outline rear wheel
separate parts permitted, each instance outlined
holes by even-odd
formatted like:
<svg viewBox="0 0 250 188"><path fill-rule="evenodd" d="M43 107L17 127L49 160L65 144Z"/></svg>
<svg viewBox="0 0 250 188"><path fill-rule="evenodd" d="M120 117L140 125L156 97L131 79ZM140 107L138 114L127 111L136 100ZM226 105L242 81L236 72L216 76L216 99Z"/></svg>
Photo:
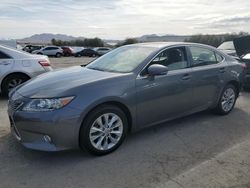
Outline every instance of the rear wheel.
<svg viewBox="0 0 250 188"><path fill-rule="evenodd" d="M88 115L82 126L80 133L80 147L86 150L90 153L96 155L104 155L112 152L118 148L122 143L126 136L128 131L128 124L126 116L124 112L119 108L115 106L109 105L104 105L97 108Z"/></svg>
<svg viewBox="0 0 250 188"><path fill-rule="evenodd" d="M224 89L220 98L219 102L214 110L217 114L224 115L226 115L230 113L233 109L235 105L237 97L237 94L235 86L231 84L228 84Z"/></svg>
<svg viewBox="0 0 250 188"><path fill-rule="evenodd" d="M11 75L5 78L2 83L2 92L4 96L8 96L8 93L13 89L19 85L27 81L29 78L28 76L21 74L15 74Z"/></svg>
<svg viewBox="0 0 250 188"><path fill-rule="evenodd" d="M58 58L62 56L62 54L60 53L56 53L56 57Z"/></svg>

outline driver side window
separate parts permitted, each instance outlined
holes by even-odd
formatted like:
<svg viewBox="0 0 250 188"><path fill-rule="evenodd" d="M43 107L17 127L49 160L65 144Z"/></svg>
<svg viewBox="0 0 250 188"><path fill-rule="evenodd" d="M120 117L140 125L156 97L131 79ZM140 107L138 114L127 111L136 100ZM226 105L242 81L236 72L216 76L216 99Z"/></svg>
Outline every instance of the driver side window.
<svg viewBox="0 0 250 188"><path fill-rule="evenodd" d="M168 49L162 52L155 58L153 60L151 63L151 65L154 64L160 64L168 67L169 71L173 70L177 70L186 68L188 67L187 58L185 47L176 47L174 48Z"/></svg>

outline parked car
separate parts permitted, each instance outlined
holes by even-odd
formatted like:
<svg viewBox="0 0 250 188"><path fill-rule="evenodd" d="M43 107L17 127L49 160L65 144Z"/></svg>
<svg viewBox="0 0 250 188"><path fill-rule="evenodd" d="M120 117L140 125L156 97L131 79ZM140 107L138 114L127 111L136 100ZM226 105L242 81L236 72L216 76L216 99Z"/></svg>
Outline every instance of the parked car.
<svg viewBox="0 0 250 188"><path fill-rule="evenodd" d="M0 93L1 93L6 96L8 95L9 91L33 77L52 70L50 63L47 57L45 56L32 55L18 50L3 46L0 45Z"/></svg>
<svg viewBox="0 0 250 188"><path fill-rule="evenodd" d="M82 47L72 47L73 51L73 54L75 54L83 50L84 49L86 48Z"/></svg>
<svg viewBox="0 0 250 188"><path fill-rule="evenodd" d="M73 49L71 47L67 47L65 46L60 48L64 49L63 50L63 55L66 56L72 56L73 54Z"/></svg>
<svg viewBox="0 0 250 188"><path fill-rule="evenodd" d="M111 48L103 47L98 47L93 49L99 54L97 55L101 56L109 52L110 50L111 52Z"/></svg>
<svg viewBox="0 0 250 188"><path fill-rule="evenodd" d="M245 65L245 73L244 71L245 76L243 85L244 89L245 89L249 90L250 88L250 48L250 36L243 36L245 37L240 37L228 42L224 43L218 47L221 50L229 55L233 56L234 58Z"/></svg>
<svg viewBox="0 0 250 188"><path fill-rule="evenodd" d="M44 48L44 46L38 45L26 45L26 46L22 48L22 50L27 52L30 53L31 53L35 50L39 50L43 48Z"/></svg>
<svg viewBox="0 0 250 188"><path fill-rule="evenodd" d="M233 41L225 41L227 42L223 42L218 48L220 50L229 55L233 56L237 56L237 55Z"/></svg>
<svg viewBox="0 0 250 188"><path fill-rule="evenodd" d="M50 56L61 57L63 55L63 51L62 48L55 46L49 46L42 48L43 49L33 51L32 54L37 54Z"/></svg>
<svg viewBox="0 0 250 188"><path fill-rule="evenodd" d="M74 54L75 57L87 56L90 57L95 57L99 55L96 51L92 49L87 48L85 49L84 49Z"/></svg>
<svg viewBox="0 0 250 188"><path fill-rule="evenodd" d="M77 66L45 74L38 77L20 87L10 95L8 112L10 119L12 133L25 147L38 150L55 151L80 147L95 155L102 155L110 153L119 147L129 132L135 131L145 127L157 124L179 117L185 116L202 110L211 109L222 115L230 114L240 93L242 65L236 60L212 47L200 44L182 43L141 43L120 47L97 59L85 67Z"/></svg>

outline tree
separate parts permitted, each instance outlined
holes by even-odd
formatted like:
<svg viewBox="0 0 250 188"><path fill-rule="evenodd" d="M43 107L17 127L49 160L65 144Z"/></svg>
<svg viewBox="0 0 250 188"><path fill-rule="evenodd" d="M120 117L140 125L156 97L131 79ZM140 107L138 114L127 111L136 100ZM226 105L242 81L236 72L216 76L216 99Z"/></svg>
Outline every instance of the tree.
<svg viewBox="0 0 250 188"><path fill-rule="evenodd" d="M65 41L53 39L52 38L51 43L52 45L61 46L76 46L93 47L102 47L104 46L104 42L99 38L93 38L87 39L87 38L83 40L81 39L79 39L71 41Z"/></svg>
<svg viewBox="0 0 250 188"><path fill-rule="evenodd" d="M133 44L138 43L137 39L133 38L128 38L126 39L122 42L121 42L116 45L117 47L125 45Z"/></svg>
<svg viewBox="0 0 250 188"><path fill-rule="evenodd" d="M226 41L231 41L235 39L235 38L239 38L239 37L248 35L248 33L244 32L241 32L237 33L230 33L218 35L201 35L203 34L194 35L189 38L185 40L185 42L189 42L200 43L210 45L216 47L217 47L222 43Z"/></svg>

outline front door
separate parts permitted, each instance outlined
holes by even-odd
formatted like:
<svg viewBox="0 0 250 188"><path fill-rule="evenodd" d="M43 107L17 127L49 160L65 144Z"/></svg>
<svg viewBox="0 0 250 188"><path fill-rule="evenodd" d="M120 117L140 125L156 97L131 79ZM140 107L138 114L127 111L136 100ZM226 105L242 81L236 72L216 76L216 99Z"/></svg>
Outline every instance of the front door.
<svg viewBox="0 0 250 188"><path fill-rule="evenodd" d="M192 85L191 83L192 71L187 60L186 47L176 47L174 48L167 49L159 54L149 65L154 64L161 64L167 66L169 70L168 74L166 75L151 77L147 75L146 71L147 67L144 71L141 76L138 77L136 81L137 91L137 125L142 127L147 126L161 122L178 116L188 111L192 105Z"/></svg>

